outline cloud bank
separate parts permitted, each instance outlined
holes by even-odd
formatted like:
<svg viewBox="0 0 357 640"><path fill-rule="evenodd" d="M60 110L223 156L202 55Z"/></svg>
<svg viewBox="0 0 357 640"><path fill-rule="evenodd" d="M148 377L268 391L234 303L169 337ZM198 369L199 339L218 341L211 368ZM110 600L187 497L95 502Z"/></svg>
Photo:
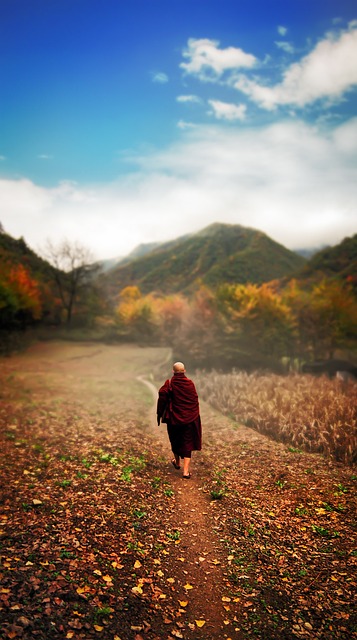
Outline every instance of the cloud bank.
<svg viewBox="0 0 357 640"><path fill-rule="evenodd" d="M260 128L228 129L217 127L197 127L184 130L181 141L161 151L136 158L136 171L111 183L87 186L63 183L54 188L39 187L28 180L0 180L0 198L3 206L0 220L7 232L16 237L23 236L35 250L44 245L46 238L56 241L65 237L86 245L99 259L125 255L141 242L164 241L191 232L197 231L216 221L239 224L260 229L289 248L312 247L326 243L335 244L346 236L355 233L357 224L355 206L357 199L357 150L353 141L357 139L357 117L347 122L326 132L301 121L282 122Z"/></svg>

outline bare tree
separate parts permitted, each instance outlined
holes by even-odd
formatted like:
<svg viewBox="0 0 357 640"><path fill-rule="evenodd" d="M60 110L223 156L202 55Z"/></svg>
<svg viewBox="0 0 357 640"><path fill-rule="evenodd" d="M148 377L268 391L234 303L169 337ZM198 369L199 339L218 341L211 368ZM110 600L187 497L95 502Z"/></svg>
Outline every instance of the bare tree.
<svg viewBox="0 0 357 640"><path fill-rule="evenodd" d="M91 284L97 268L94 264L94 259L92 254L89 249L76 242L71 243L66 239L55 246L49 239L45 245L44 255L53 267L54 278L57 285L59 295L64 309L66 313L66 323L70 325L75 302L82 291Z"/></svg>

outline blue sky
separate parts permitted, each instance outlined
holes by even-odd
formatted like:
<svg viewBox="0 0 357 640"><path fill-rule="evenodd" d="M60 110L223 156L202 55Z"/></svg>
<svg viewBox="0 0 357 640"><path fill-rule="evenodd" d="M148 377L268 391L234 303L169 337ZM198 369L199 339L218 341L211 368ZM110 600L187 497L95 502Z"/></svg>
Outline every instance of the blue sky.
<svg viewBox="0 0 357 640"><path fill-rule="evenodd" d="M55 242L65 237L89 247L97 259L124 255L141 242L164 241L220 221L258 228L291 249L335 243L356 231L357 174L357 7L353 0L130 0L0 0L0 199L2 203L0 219L6 231L16 237L23 236L36 251L49 239Z"/></svg>

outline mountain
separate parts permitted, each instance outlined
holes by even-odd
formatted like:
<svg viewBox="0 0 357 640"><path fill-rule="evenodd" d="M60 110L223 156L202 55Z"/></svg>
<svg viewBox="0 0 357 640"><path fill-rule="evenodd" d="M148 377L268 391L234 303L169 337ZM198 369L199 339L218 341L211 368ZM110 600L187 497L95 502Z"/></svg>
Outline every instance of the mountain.
<svg viewBox="0 0 357 640"><path fill-rule="evenodd" d="M132 259L139 258L151 252L157 248L162 244L154 241L150 243L144 243L140 244L130 253L127 256L121 260L121 265L125 262L131 261Z"/></svg>
<svg viewBox="0 0 357 640"><path fill-rule="evenodd" d="M107 274L109 289L114 295L127 285L137 285L143 293L155 291L167 294L177 292L189 292L201 283L213 287L223 283L243 283L252 282L257 284L291 275L301 268L305 261L302 257L279 244L260 231L238 225L215 223L200 231L160 245L145 255L118 265Z"/></svg>
<svg viewBox="0 0 357 640"><path fill-rule="evenodd" d="M314 254L306 264L301 269L298 274L298 279L309 280L320 280L323 276L328 278L335 277L349 281L357 285L357 233L351 237L347 237L340 243L332 247L327 247Z"/></svg>
<svg viewBox="0 0 357 640"><path fill-rule="evenodd" d="M153 242L151 243L144 243L140 244L132 250L129 254L124 257L121 257L100 261L94 264L101 270L102 273L104 273L116 267L116 266L125 264L133 260L133 259L141 257L152 251L161 245L157 242Z"/></svg>
<svg viewBox="0 0 357 640"><path fill-rule="evenodd" d="M300 255L306 259L309 259L314 255L324 249L329 247L329 245L320 245L322 246L311 248L305 248L295 249L295 252Z"/></svg>

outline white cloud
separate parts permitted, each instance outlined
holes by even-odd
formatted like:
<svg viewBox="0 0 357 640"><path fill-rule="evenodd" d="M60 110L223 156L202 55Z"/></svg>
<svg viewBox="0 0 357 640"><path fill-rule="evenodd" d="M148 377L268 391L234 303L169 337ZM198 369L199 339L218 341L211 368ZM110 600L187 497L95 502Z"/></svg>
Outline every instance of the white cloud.
<svg viewBox="0 0 357 640"><path fill-rule="evenodd" d="M198 96L194 95L179 95L181 96L177 96L176 100L179 102L184 103L199 103L202 101L201 100Z"/></svg>
<svg viewBox="0 0 357 640"><path fill-rule="evenodd" d="M177 127L182 130L195 128L198 126L196 124L182 120L179 120L177 124Z"/></svg>
<svg viewBox="0 0 357 640"><path fill-rule="evenodd" d="M280 36L281 35L283 37L287 34L288 30L285 26L278 26L277 30Z"/></svg>
<svg viewBox="0 0 357 640"><path fill-rule="evenodd" d="M220 77L224 71L233 69L246 68L251 68L256 62L256 58L251 54L246 53L241 49L233 47L229 47L225 49L219 49L219 41L207 39L188 39L187 48L182 55L190 61L179 64L186 73L199 76L203 80L207 80L213 77Z"/></svg>
<svg viewBox="0 0 357 640"><path fill-rule="evenodd" d="M337 38L332 34L328 34L325 39L319 42L313 51L297 63L292 64L285 72L281 83L272 87L260 85L256 80L251 80L242 74L234 86L247 95L264 109L273 110L279 105L287 105L303 107L320 99L339 100L350 89L357 84L357 29L351 29L340 34Z"/></svg>
<svg viewBox="0 0 357 640"><path fill-rule="evenodd" d="M154 72L156 73L152 73L152 81L155 83L164 84L168 82L169 80L169 78L167 74L162 72Z"/></svg>
<svg viewBox="0 0 357 640"><path fill-rule="evenodd" d="M246 116L246 105L242 104L238 105L227 103L215 100L210 100L208 101L212 108L214 116L218 119L229 120L229 121L240 120L244 120Z"/></svg>
<svg viewBox="0 0 357 640"><path fill-rule="evenodd" d="M357 148L352 142L357 136L357 117L327 132L298 121L281 123L255 129L247 127L227 130L218 126L189 128L185 130L181 141L160 152L156 152L137 158L137 171L112 183L93 186L81 186L71 183L63 183L54 188L39 187L28 180L0 180L1 221L6 231L16 237L23 236L35 250L49 238L55 241L64 237L88 246L98 258L112 257L126 254L140 242L163 241L200 229L215 221L239 224L260 229L289 248L317 246L323 243L337 244L342 238L356 232L357 223L355 209L357 198Z"/></svg>
<svg viewBox="0 0 357 640"><path fill-rule="evenodd" d="M284 41L275 41L275 45L282 50L287 53L292 54L296 51L295 50L293 46L290 42Z"/></svg>

